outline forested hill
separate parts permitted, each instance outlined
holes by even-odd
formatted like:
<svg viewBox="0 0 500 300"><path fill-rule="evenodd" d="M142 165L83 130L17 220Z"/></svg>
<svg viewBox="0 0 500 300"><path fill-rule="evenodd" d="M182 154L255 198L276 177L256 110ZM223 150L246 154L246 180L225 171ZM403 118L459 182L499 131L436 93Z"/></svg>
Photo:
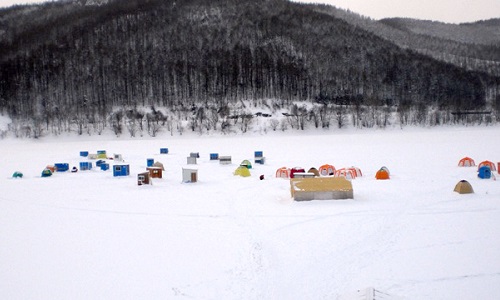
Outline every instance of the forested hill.
<svg viewBox="0 0 500 300"><path fill-rule="evenodd" d="M216 107L219 123L229 116L230 104L246 100L259 104L264 100L272 100L271 106L283 107L297 101L360 107L365 106L433 107L450 111L480 110L496 102L500 80L498 76L470 70L442 62L397 44L340 18L320 12L312 6L281 0L136 0L90 1L81 0L48 3L31 6L17 6L0 10L0 110L16 121L36 120L35 125L44 124L46 128L63 123L68 128L74 123L78 124L80 134L83 125L111 122L108 117L120 107L132 108L136 114L138 107L164 107L173 112L192 111L197 107ZM192 129L203 124L203 115L198 123L191 124Z"/></svg>

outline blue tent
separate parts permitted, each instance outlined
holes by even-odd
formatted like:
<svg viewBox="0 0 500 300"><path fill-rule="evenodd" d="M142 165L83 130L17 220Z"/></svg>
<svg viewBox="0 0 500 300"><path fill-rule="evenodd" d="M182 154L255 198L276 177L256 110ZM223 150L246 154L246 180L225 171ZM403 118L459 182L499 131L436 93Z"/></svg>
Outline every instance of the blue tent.
<svg viewBox="0 0 500 300"><path fill-rule="evenodd" d="M484 167L479 168L478 173L478 177L482 179L490 179L491 177L491 171L490 167L486 166L482 166Z"/></svg>

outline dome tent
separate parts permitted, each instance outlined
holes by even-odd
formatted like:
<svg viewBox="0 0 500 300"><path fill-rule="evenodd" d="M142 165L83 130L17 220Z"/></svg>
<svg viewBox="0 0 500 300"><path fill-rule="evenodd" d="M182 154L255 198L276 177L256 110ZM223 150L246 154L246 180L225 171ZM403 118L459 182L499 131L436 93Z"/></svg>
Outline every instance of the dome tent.
<svg viewBox="0 0 500 300"><path fill-rule="evenodd" d="M300 167L295 167L290 170L290 176L288 177L293 178L294 178L294 174L297 173L306 173L304 169Z"/></svg>
<svg viewBox="0 0 500 300"><path fill-rule="evenodd" d="M290 176L290 169L286 167L280 167L276 172L276 178L283 178L288 179Z"/></svg>
<svg viewBox="0 0 500 300"><path fill-rule="evenodd" d="M336 170L334 166L329 164L325 164L321 166L320 165L319 172L322 175L320 176L325 176L334 175L335 171Z"/></svg>
<svg viewBox="0 0 500 300"><path fill-rule="evenodd" d="M349 168L343 168L335 171L335 177L343 177L349 180L354 179L356 178L356 174L355 171Z"/></svg>
<svg viewBox="0 0 500 300"><path fill-rule="evenodd" d="M234 172L235 177L236 175L244 177L248 177L252 175L251 174L249 170L246 166L239 166Z"/></svg>
<svg viewBox="0 0 500 300"><path fill-rule="evenodd" d="M50 169L46 168L42 171L41 176L42 177L47 177L52 176L53 172Z"/></svg>
<svg viewBox="0 0 500 300"><path fill-rule="evenodd" d="M480 167L478 171L478 177L482 179L490 179L492 176L491 170L489 166L483 165L485 166Z"/></svg>
<svg viewBox="0 0 500 300"><path fill-rule="evenodd" d="M315 168L313 167L311 167L308 171L307 173L310 173L315 174L313 175L319 177L320 175L319 171Z"/></svg>
<svg viewBox="0 0 500 300"><path fill-rule="evenodd" d="M390 179L390 174L387 168L386 167L382 167L378 172L377 170L376 176L375 176L377 180L386 180Z"/></svg>
<svg viewBox="0 0 500 300"><path fill-rule="evenodd" d="M496 167L494 163L490 161L486 160L484 161L482 161L478 166L478 171L482 168L480 167L486 166L490 168L490 171L496 171Z"/></svg>
<svg viewBox="0 0 500 300"><path fill-rule="evenodd" d="M23 173L19 171L15 171L12 176L14 178L21 178L23 177Z"/></svg>
<svg viewBox="0 0 500 300"><path fill-rule="evenodd" d="M456 185L454 189L454 192L456 192L460 194L465 194L474 193L473 189L469 182L465 180L460 180Z"/></svg>
<svg viewBox="0 0 500 300"><path fill-rule="evenodd" d="M472 158L468 157L464 157L459 161L458 166L463 167L468 167L475 166L475 162Z"/></svg>
<svg viewBox="0 0 500 300"><path fill-rule="evenodd" d="M250 161L248 160L243 160L240 164L240 166L246 167L247 169L251 169L252 167L252 165Z"/></svg>

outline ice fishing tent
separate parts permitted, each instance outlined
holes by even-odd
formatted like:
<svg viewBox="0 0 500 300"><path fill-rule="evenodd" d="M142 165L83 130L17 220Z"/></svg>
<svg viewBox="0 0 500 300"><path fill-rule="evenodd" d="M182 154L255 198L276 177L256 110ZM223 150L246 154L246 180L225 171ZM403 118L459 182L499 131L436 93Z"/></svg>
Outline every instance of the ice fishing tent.
<svg viewBox="0 0 500 300"><path fill-rule="evenodd" d="M297 173L305 173L305 170L303 168L297 167L295 167L291 169L289 175L290 178L294 178L294 174Z"/></svg>
<svg viewBox="0 0 500 300"><path fill-rule="evenodd" d="M121 165L114 165L113 168L113 175L114 177L125 176L129 176L130 172L130 168L129 165L125 165L119 164Z"/></svg>
<svg viewBox="0 0 500 300"><path fill-rule="evenodd" d="M138 185L147 185L152 184L151 177L149 172L138 173L137 179Z"/></svg>
<svg viewBox="0 0 500 300"><path fill-rule="evenodd" d="M307 173L311 173L315 175L313 176L320 176L320 174L318 170L314 167L311 167L308 171Z"/></svg>
<svg viewBox="0 0 500 300"><path fill-rule="evenodd" d="M251 176L251 174L248 168L244 166L240 166L234 171L234 175L243 176L241 177L246 177Z"/></svg>
<svg viewBox="0 0 500 300"><path fill-rule="evenodd" d="M197 164L197 157L195 156L191 156L187 157L187 164L191 165L193 164Z"/></svg>
<svg viewBox="0 0 500 300"><path fill-rule="evenodd" d="M474 193L473 189L469 182L465 180L460 180L456 185L454 189L454 192L458 192L459 194L463 194Z"/></svg>
<svg viewBox="0 0 500 300"><path fill-rule="evenodd" d="M353 190L352 183L343 177L317 177L313 178L294 178L290 180L291 190L291 194L295 201L320 200L343 199L353 199Z"/></svg>
<svg viewBox="0 0 500 300"><path fill-rule="evenodd" d="M265 162L265 157L263 155L263 151L255 151L254 154L254 160L256 164L264 164Z"/></svg>
<svg viewBox="0 0 500 300"><path fill-rule="evenodd" d="M252 167L252 165L250 161L248 160L243 160L240 164L240 166L243 166L249 169L253 168Z"/></svg>
<svg viewBox="0 0 500 300"><path fill-rule="evenodd" d="M222 165L231 164L232 162L232 157L230 156L220 156L219 159L219 163Z"/></svg>
<svg viewBox="0 0 500 300"><path fill-rule="evenodd" d="M327 164L325 164L321 166L320 165L319 172L321 176L325 176L334 175L335 171L335 167L333 165Z"/></svg>
<svg viewBox="0 0 500 300"><path fill-rule="evenodd" d="M148 167L146 168L151 178L162 178L162 174L163 170L161 167L157 167L151 166L153 167Z"/></svg>
<svg viewBox="0 0 500 300"><path fill-rule="evenodd" d="M183 168L182 170L183 178L183 182L188 183L193 183L197 182L198 174L198 170L196 169L187 169Z"/></svg>
<svg viewBox="0 0 500 300"><path fill-rule="evenodd" d="M490 161L486 160L487 161L482 161L478 166L478 172L481 167L486 166L490 168L490 171L496 171L496 167L494 163Z"/></svg>
<svg viewBox="0 0 500 300"><path fill-rule="evenodd" d="M98 150L97 153L97 159L107 159L107 154L105 150Z"/></svg>
<svg viewBox="0 0 500 300"><path fill-rule="evenodd" d="M463 157L465 158L460 159L458 165L460 167L468 167L475 166L475 162L472 158L468 157Z"/></svg>
<svg viewBox="0 0 500 300"><path fill-rule="evenodd" d="M89 170L93 169L92 168L92 162L81 162L79 163L80 167L80 170L84 171Z"/></svg>
<svg viewBox="0 0 500 300"><path fill-rule="evenodd" d="M390 179L390 175L388 169L384 167L381 168L381 169L377 171L376 176L375 176L377 180L386 180Z"/></svg>
<svg viewBox="0 0 500 300"><path fill-rule="evenodd" d="M15 171L12 176L14 178L21 178L23 177L23 173L19 171Z"/></svg>
<svg viewBox="0 0 500 300"><path fill-rule="evenodd" d="M48 177L52 176L53 172L49 169L46 168L42 171L41 176L42 177Z"/></svg>
<svg viewBox="0 0 500 300"><path fill-rule="evenodd" d="M347 179L355 179L356 177L356 172L349 168L344 168L336 170L334 176L337 177L343 177Z"/></svg>
<svg viewBox="0 0 500 300"><path fill-rule="evenodd" d="M276 172L276 178L283 178L288 179L290 176L290 169L286 167L280 167Z"/></svg>
<svg viewBox="0 0 500 300"><path fill-rule="evenodd" d="M58 172L64 172L69 170L69 164L67 163L55 163L54 166L55 166L55 170Z"/></svg>
<svg viewBox="0 0 500 300"><path fill-rule="evenodd" d="M491 168L489 166L483 165L485 166L480 167L478 171L478 177L482 179L490 179L492 176L491 172Z"/></svg>
<svg viewBox="0 0 500 300"><path fill-rule="evenodd" d="M56 169L54 165L48 165L44 168L50 170L53 174L56 170Z"/></svg>
<svg viewBox="0 0 500 300"><path fill-rule="evenodd" d="M360 168L356 167L352 166L354 167L348 168L352 171L353 171L356 177L362 177L362 172Z"/></svg>

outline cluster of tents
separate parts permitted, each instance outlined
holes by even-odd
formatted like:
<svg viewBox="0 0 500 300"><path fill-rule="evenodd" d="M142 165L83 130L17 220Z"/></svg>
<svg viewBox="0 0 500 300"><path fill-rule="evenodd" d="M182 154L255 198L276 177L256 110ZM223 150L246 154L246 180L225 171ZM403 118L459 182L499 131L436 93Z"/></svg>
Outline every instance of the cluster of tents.
<svg viewBox="0 0 500 300"><path fill-rule="evenodd" d="M361 177L362 173L361 169L357 167L353 167L337 169L332 165L328 164L324 164L318 168L312 167L306 172L304 168L298 167L291 168L283 167L277 169L275 176L278 178L292 179L298 176L302 176L306 173L312 177L321 177L328 176L339 177L343 177L347 179L354 179L357 177Z"/></svg>
<svg viewBox="0 0 500 300"><path fill-rule="evenodd" d="M496 180L495 176L492 171L498 171L494 163L488 160L480 162L477 168L478 178L483 179L491 179ZM470 183L465 180L460 180L456 185L454 191L460 194L464 194L475 193ZM463 157L465 158L460 159L458 165L460 167L474 167L476 166L475 162L472 158L468 157Z"/></svg>
<svg viewBox="0 0 500 300"><path fill-rule="evenodd" d="M299 167L291 168L283 167L279 168L276 172L276 177L288 179L294 178L298 174L311 174L315 177L333 176L334 177L343 177L350 180L359 177L363 176L361 169L357 167L353 167L337 169L332 165L327 164L321 166L317 169L313 167L306 172L305 169ZM377 171L375 177L378 180L386 180L390 179L390 173L387 167L384 166Z"/></svg>
<svg viewBox="0 0 500 300"><path fill-rule="evenodd" d="M497 171L497 169L494 163L488 160L486 160L479 163L477 170L479 179L495 179L495 175L491 172L496 171ZM468 157L463 157L465 158L460 159L458 165L460 167L474 167L476 166L475 162L472 158Z"/></svg>

